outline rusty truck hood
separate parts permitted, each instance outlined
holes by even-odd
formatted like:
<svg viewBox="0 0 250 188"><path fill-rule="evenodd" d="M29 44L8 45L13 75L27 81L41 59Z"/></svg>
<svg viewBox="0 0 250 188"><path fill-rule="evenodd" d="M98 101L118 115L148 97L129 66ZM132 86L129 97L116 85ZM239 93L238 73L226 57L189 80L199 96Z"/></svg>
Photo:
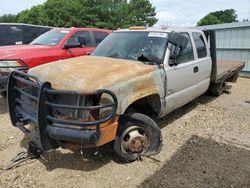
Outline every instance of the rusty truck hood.
<svg viewBox="0 0 250 188"><path fill-rule="evenodd" d="M53 89L70 90L74 90L82 92L87 91L92 91L105 88L109 89L118 84L125 81L125 82L129 80L144 74L154 71L157 67L150 65L146 65L142 63L134 61L117 59L112 58L89 56L81 56L83 57L71 58L73 59L62 60L55 62L39 66L29 70L29 74L33 75L39 78L43 82L51 82Z"/></svg>

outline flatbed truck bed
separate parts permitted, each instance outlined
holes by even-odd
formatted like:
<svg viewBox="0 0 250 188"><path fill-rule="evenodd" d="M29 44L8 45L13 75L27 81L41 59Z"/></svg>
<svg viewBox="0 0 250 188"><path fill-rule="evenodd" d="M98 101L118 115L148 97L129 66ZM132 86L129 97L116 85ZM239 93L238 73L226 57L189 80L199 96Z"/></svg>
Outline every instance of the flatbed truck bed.
<svg viewBox="0 0 250 188"><path fill-rule="evenodd" d="M244 68L245 64L245 62L239 61L234 61L218 60L217 63L217 71L215 83L219 83L219 82L227 80L229 78L230 78L235 75L238 75L238 72Z"/></svg>
<svg viewBox="0 0 250 188"><path fill-rule="evenodd" d="M217 59L216 42L216 32L213 30L206 30L204 32L207 38L209 44L210 52L212 60L212 67L211 78L210 89L209 89L212 94L219 96L223 91L226 87L226 82L236 82L237 79L240 71L245 67L245 62L241 61L221 60Z"/></svg>

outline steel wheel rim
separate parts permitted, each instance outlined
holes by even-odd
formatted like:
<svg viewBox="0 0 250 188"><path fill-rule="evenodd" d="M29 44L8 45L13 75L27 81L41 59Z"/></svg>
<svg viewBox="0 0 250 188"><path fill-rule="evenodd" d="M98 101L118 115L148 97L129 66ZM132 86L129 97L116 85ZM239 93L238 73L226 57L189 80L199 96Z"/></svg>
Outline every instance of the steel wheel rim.
<svg viewBox="0 0 250 188"><path fill-rule="evenodd" d="M146 131L143 127L139 126L131 126L124 131L121 136L121 149L122 153L130 154L133 153L142 153L148 149L150 142L148 135Z"/></svg>

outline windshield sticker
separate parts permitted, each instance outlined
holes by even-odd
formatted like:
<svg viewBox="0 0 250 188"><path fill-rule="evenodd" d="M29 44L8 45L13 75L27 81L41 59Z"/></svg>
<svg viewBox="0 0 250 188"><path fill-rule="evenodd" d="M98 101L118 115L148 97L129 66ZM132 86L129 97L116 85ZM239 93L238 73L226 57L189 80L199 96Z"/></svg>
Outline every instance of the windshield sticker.
<svg viewBox="0 0 250 188"><path fill-rule="evenodd" d="M70 31L63 30L61 31L59 32L61 33L69 33Z"/></svg>
<svg viewBox="0 0 250 188"><path fill-rule="evenodd" d="M148 36L149 37L156 37L167 38L168 34L166 33L152 32L150 32Z"/></svg>
<svg viewBox="0 0 250 188"><path fill-rule="evenodd" d="M21 41L19 41L14 43L17 45L22 45L24 43Z"/></svg>

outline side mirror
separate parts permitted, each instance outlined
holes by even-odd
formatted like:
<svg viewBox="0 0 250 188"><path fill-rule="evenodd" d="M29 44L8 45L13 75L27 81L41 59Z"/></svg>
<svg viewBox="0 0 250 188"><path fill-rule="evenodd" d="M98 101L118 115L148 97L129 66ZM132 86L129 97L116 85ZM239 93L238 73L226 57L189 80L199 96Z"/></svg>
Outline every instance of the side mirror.
<svg viewBox="0 0 250 188"><path fill-rule="evenodd" d="M170 34L169 39L168 41L175 46L176 46L182 49L185 49L188 43L188 38L181 34L177 32L173 31Z"/></svg>
<svg viewBox="0 0 250 188"><path fill-rule="evenodd" d="M177 61L179 57L183 51L187 46L188 42L188 38L181 34L177 32L173 31L172 31L169 36L169 41L168 39L169 43L170 43L175 46L175 48L172 55L170 57L170 63L171 61L170 65L176 65L177 63Z"/></svg>
<svg viewBox="0 0 250 188"><path fill-rule="evenodd" d="M79 44L65 44L63 48L66 49L74 48L78 48L83 47Z"/></svg>

